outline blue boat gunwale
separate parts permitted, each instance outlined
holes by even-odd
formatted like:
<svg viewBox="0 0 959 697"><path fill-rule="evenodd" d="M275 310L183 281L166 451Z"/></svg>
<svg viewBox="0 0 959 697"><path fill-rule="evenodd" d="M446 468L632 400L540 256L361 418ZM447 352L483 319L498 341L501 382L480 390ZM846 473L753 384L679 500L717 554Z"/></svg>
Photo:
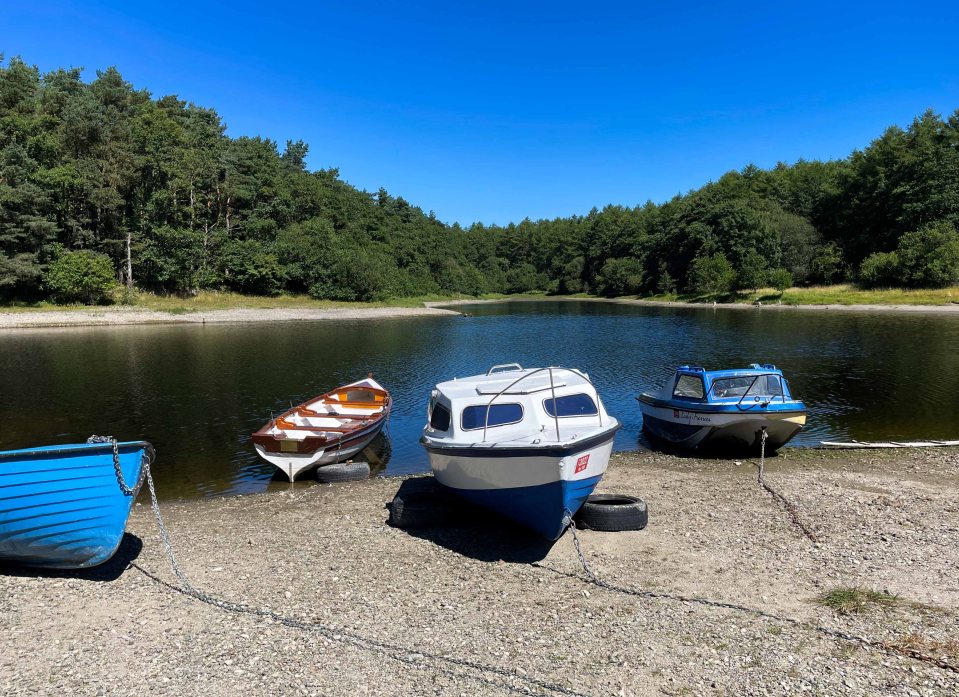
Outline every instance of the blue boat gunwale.
<svg viewBox="0 0 959 697"><path fill-rule="evenodd" d="M42 446L31 448L12 450L0 451L0 459L16 457L31 456L39 457L67 455L101 449L107 449L112 450L113 446L112 442L98 442L96 443L68 444L57 446ZM116 443L118 448L127 450L134 449L143 449L147 451L152 451L153 447L148 441L124 441Z"/></svg>

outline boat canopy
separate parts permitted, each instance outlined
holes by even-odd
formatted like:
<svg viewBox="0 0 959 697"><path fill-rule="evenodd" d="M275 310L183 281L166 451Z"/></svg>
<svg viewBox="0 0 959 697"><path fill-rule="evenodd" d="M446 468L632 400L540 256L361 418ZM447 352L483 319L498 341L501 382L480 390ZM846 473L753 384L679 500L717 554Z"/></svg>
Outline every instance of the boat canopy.
<svg viewBox="0 0 959 697"><path fill-rule="evenodd" d="M431 440L466 443L531 441L556 442L579 438L616 422L607 413L594 387L585 373L560 367L524 369L516 363L508 366L495 366L486 374L451 380L438 384L431 394L426 431Z"/></svg>
<svg viewBox="0 0 959 697"><path fill-rule="evenodd" d="M789 390L789 386L782 373L775 365L753 363L749 367L738 369L708 370L698 366L682 365L677 368L673 379L660 391L649 395L655 399L665 401L711 403L719 404L755 402L774 402L785 403L794 401Z"/></svg>

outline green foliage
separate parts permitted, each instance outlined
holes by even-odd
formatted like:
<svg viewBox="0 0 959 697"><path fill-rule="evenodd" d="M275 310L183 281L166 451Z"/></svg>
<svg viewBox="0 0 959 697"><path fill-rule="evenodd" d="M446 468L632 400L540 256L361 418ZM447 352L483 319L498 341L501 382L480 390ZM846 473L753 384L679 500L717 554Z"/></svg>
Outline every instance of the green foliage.
<svg viewBox="0 0 959 697"><path fill-rule="evenodd" d="M669 272L668 265L665 261L660 261L658 269L657 283L656 288L657 292L661 294L671 294L676 292L677 288L677 284Z"/></svg>
<svg viewBox="0 0 959 697"><path fill-rule="evenodd" d="M774 288L780 291L780 293L793 286L794 281L792 274L786 268L778 268L769 270L767 277L767 283Z"/></svg>
<svg viewBox="0 0 959 697"><path fill-rule="evenodd" d="M689 273L689 291L698 294L727 294L732 290L736 282L736 273L729 261L723 253L718 253L705 257L696 257L690 266Z"/></svg>
<svg viewBox="0 0 959 697"><path fill-rule="evenodd" d="M111 261L107 256L88 250L64 252L50 264L43 278L44 285L52 294L55 300L60 303L75 303L98 304L105 301L116 284Z"/></svg>
<svg viewBox="0 0 959 697"><path fill-rule="evenodd" d="M130 288L184 296L204 290L234 290L248 294L304 293L323 299L368 300L420 295L525 292L627 294L689 290L698 293L723 293L785 282L787 272L799 285L850 282L854 269L863 283L938 286L956 282L955 226L959 223L959 111L946 119L927 111L905 129L894 127L847 159L828 162L802 161L765 170L751 165L665 203L630 207L610 205L580 216L497 225L449 225L383 188L372 194L349 186L335 170L306 170L307 143L291 138L283 148L263 137L229 137L217 112L167 96L156 99L129 84L115 67L102 70L86 84L78 68L43 73L16 57L5 63L0 56L0 300L40 299L54 288L43 280L58 250L89 250L109 258L112 274Z"/></svg>
<svg viewBox="0 0 959 697"><path fill-rule="evenodd" d="M887 287L893 287L900 284L900 261L897 252L878 252L872 254L863 261L860 267L858 278L859 283L866 288Z"/></svg>
<svg viewBox="0 0 959 697"><path fill-rule="evenodd" d="M950 222L942 221L925 227L921 230L904 234L900 239L898 249L899 269L901 282L908 287L927 288L943 287L959 282L959 234Z"/></svg>
<svg viewBox="0 0 959 697"><path fill-rule="evenodd" d="M743 290L747 289L754 290L764 285L767 279L768 273L768 265L766 259L755 251L750 250L745 254L741 260L737 271L734 286L737 290Z"/></svg>
<svg viewBox="0 0 959 697"><path fill-rule="evenodd" d="M284 274L276 256L268 251L263 243L252 240L232 241L227 244L222 254L223 266L223 277L230 288L242 293L260 295L274 295L279 293L283 286Z"/></svg>
<svg viewBox="0 0 959 697"><path fill-rule="evenodd" d="M840 282L843 278L843 258L840 248L834 243L828 243L819 248L812 257L810 263L810 272L806 280L813 283L830 284Z"/></svg>
<svg viewBox="0 0 959 697"><path fill-rule="evenodd" d="M628 257L624 258L611 258L606 261L597 280L597 291L600 295L611 296L633 295L639 292L643 284L643 263L634 258Z"/></svg>

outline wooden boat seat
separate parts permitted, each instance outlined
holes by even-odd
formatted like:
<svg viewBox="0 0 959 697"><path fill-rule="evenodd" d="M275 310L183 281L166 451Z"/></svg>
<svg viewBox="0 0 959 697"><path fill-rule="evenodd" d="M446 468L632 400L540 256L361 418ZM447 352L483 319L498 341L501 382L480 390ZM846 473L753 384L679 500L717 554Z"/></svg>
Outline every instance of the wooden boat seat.
<svg viewBox="0 0 959 697"><path fill-rule="evenodd" d="M371 390L358 390L354 392L360 392L371 395L374 401L370 402L354 401L350 399L350 392L340 392L336 393L337 401L334 403L345 404L371 404L382 405L385 400L385 394L369 391Z"/></svg>
<svg viewBox="0 0 959 697"><path fill-rule="evenodd" d="M379 412L368 414L343 414L335 411L325 412L318 412L307 407L299 407L295 410L295 414L304 417L317 417L326 418L333 417L338 419L359 420L369 420L379 415Z"/></svg>
<svg viewBox="0 0 959 697"><path fill-rule="evenodd" d="M284 430L325 432L347 432L356 430L362 426L364 422L370 419L357 419L358 423L339 426L314 426L303 424L297 424L282 417L278 417L275 423L277 428Z"/></svg>
<svg viewBox="0 0 959 697"><path fill-rule="evenodd" d="M330 401L323 403L333 406L353 408L375 409L380 410L384 407L384 402L350 402Z"/></svg>

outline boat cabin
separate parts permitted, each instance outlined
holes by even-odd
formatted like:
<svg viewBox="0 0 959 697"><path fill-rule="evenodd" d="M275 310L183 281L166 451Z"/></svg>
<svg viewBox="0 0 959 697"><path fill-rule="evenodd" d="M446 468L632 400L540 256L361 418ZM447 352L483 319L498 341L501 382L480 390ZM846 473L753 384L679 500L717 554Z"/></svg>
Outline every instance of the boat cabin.
<svg viewBox="0 0 959 697"><path fill-rule="evenodd" d="M719 404L749 404L794 401L790 393L788 385L781 371L771 364L751 364L748 368L724 370L708 371L701 367L685 365L678 368L673 378L658 396L661 399L672 401Z"/></svg>
<svg viewBox="0 0 959 697"><path fill-rule="evenodd" d="M588 376L575 370L562 368L523 369L517 364L492 367L487 374L452 380L438 384L431 394L428 409L428 421L425 432L432 439L475 443L484 442L557 442L579 437L611 421Z"/></svg>

